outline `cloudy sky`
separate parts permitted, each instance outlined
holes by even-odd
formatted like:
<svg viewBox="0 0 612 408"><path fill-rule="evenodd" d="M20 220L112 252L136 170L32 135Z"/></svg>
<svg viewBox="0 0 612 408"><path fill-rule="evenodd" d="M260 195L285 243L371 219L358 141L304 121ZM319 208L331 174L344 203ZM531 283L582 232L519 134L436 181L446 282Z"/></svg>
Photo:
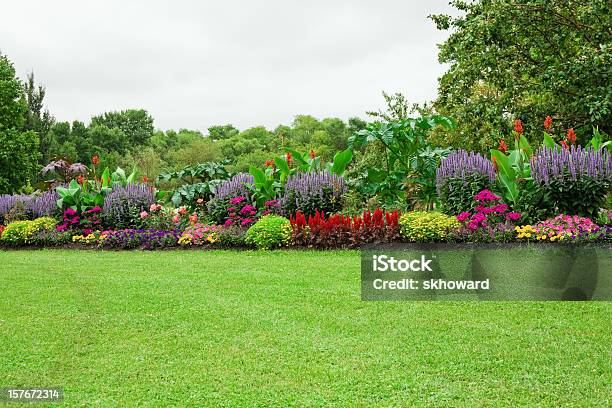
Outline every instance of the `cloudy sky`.
<svg viewBox="0 0 612 408"><path fill-rule="evenodd" d="M53 1L20 0L4 4L0 24L0 50L13 61L20 77L33 70L38 81L47 87L46 104L58 120L81 120L87 122L92 115L111 110L145 108L154 116L157 129L187 128L204 130L212 124L232 123L240 128L262 125L272 128L281 123L289 124L295 114L310 114L320 118L363 116L365 111L383 107L381 90L402 92L413 102L421 102L435 98L437 81L444 67L437 63L437 44L445 39L446 33L438 32L432 22L426 18L428 14L450 11L447 0L415 1L391 0L363 1L337 0L187 1L142 1L110 0L94 2L57 0Z"/></svg>

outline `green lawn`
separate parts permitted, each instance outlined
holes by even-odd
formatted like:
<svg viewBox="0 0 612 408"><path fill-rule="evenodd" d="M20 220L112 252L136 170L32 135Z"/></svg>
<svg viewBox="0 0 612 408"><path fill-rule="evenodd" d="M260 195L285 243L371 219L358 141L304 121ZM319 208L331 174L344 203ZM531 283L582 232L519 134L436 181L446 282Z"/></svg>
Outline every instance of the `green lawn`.
<svg viewBox="0 0 612 408"><path fill-rule="evenodd" d="M345 251L327 252L293 251L268 252L192 251L122 252L43 250L38 251L0 251L0 387L64 386L66 406L423 406L609 406L612 402L611 302L361 302L358 252Z"/></svg>

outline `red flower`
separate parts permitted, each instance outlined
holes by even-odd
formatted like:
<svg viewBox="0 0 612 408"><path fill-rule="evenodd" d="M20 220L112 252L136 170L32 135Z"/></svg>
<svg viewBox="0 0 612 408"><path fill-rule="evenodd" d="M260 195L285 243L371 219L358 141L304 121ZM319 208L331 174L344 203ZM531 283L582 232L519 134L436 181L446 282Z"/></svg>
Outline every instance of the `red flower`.
<svg viewBox="0 0 612 408"><path fill-rule="evenodd" d="M496 172L498 170L497 161L495 156L492 157L493 166Z"/></svg>
<svg viewBox="0 0 612 408"><path fill-rule="evenodd" d="M286 160L288 163L289 164L293 163L292 162L292 156L291 152L287 152L285 156Z"/></svg>
<svg viewBox="0 0 612 408"><path fill-rule="evenodd" d="M568 146L565 140L563 140L560 142L564 149L568 149Z"/></svg>
<svg viewBox="0 0 612 408"><path fill-rule="evenodd" d="M521 134L523 133L523 129L521 120L520 119L516 119L514 122L514 129L517 133Z"/></svg>
<svg viewBox="0 0 612 408"><path fill-rule="evenodd" d="M567 141L571 142L569 143L575 144L576 140L576 136L572 127L568 130L567 137Z"/></svg>
<svg viewBox="0 0 612 408"><path fill-rule="evenodd" d="M551 116L547 116L544 121L544 127L547 132L550 128L552 124L552 120Z"/></svg>
<svg viewBox="0 0 612 408"><path fill-rule="evenodd" d="M316 155L314 151L314 150L311 149L309 155L310 153L310 158L313 159L317 156Z"/></svg>
<svg viewBox="0 0 612 408"><path fill-rule="evenodd" d="M98 155L94 155L92 158L92 161L93 165L98 165L99 163L99 157Z"/></svg>
<svg viewBox="0 0 612 408"><path fill-rule="evenodd" d="M265 166L267 167L271 167L275 165L274 164L273 160L266 160L265 162Z"/></svg>
<svg viewBox="0 0 612 408"><path fill-rule="evenodd" d="M83 185L84 181L84 179L83 175L79 175L76 179L79 184L82 185Z"/></svg>
<svg viewBox="0 0 612 408"><path fill-rule="evenodd" d="M506 151L507 153L508 147L503 139L501 139L499 145L499 150L505 153Z"/></svg>
<svg viewBox="0 0 612 408"><path fill-rule="evenodd" d="M147 182L148 184L149 179L146 175L142 177L142 182L146 184Z"/></svg>

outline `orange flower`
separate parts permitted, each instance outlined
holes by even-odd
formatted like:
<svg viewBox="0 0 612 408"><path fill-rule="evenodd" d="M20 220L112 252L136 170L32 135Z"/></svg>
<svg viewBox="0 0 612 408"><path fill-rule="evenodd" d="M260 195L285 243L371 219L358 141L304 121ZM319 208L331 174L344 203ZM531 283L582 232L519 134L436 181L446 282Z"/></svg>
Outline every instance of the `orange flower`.
<svg viewBox="0 0 612 408"><path fill-rule="evenodd" d="M576 140L576 136L572 127L568 130L567 137L567 141L571 142L569 143L575 144Z"/></svg>
<svg viewBox="0 0 612 408"><path fill-rule="evenodd" d="M99 157L98 155L94 155L92 158L92 161L93 165L98 165L99 163Z"/></svg>
<svg viewBox="0 0 612 408"><path fill-rule="evenodd" d="M551 116L547 116L544 121L544 127L547 132L550 128L552 124L552 120Z"/></svg>
<svg viewBox="0 0 612 408"><path fill-rule="evenodd" d="M564 140L563 139L560 143L564 149L568 149L568 145L566 141Z"/></svg>
<svg viewBox="0 0 612 408"><path fill-rule="evenodd" d="M292 162L292 156L291 152L287 152L285 158L286 156L286 162L287 160L288 164L291 164Z"/></svg>
<svg viewBox="0 0 612 408"><path fill-rule="evenodd" d="M507 153L508 148L504 140L502 139L501 138L499 145L499 150L505 153L506 151Z"/></svg>
<svg viewBox="0 0 612 408"><path fill-rule="evenodd" d="M142 182L146 184L147 182L148 184L149 179L146 175L142 177Z"/></svg>
<svg viewBox="0 0 612 408"><path fill-rule="evenodd" d="M514 122L514 129L517 133L521 134L523 133L523 129L521 120L520 119L516 119Z"/></svg>
<svg viewBox="0 0 612 408"><path fill-rule="evenodd" d="M79 184L82 185L83 185L85 180L83 176L84 175L79 175L76 179Z"/></svg>
<svg viewBox="0 0 612 408"><path fill-rule="evenodd" d="M311 149L309 155L310 153L310 158L313 159L317 156L316 155L314 151L314 150Z"/></svg>
<svg viewBox="0 0 612 408"><path fill-rule="evenodd" d="M498 168L497 161L495 156L492 157L493 166L496 172L497 172Z"/></svg>
<svg viewBox="0 0 612 408"><path fill-rule="evenodd" d="M265 162L265 166L267 167L271 167L275 165L274 164L273 160L266 160Z"/></svg>

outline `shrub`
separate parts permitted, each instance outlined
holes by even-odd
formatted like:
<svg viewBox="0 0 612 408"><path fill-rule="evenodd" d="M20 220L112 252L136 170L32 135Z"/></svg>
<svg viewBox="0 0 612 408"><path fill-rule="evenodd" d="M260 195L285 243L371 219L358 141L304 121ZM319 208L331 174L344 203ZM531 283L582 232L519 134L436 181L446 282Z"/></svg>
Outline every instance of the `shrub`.
<svg viewBox="0 0 612 408"><path fill-rule="evenodd" d="M542 147L531 157L531 174L535 183L548 197L550 207L562 213L569 213L596 218L600 207L604 207L606 195L609 191L612 178L612 155L606 150L571 146L566 149Z"/></svg>
<svg viewBox="0 0 612 408"><path fill-rule="evenodd" d="M214 197L207 203L208 217L211 221L217 224L223 224L227 218L227 210L230 199L237 197L244 197L246 198L251 196L251 192L247 185L252 185L254 180L252 175L244 173L238 173L230 179L225 181L218 186L217 186Z"/></svg>
<svg viewBox="0 0 612 408"><path fill-rule="evenodd" d="M237 247L241 247L246 246L246 236L247 228L232 225L228 227L224 226L218 230L218 240L216 244L221 247L228 248Z"/></svg>
<svg viewBox="0 0 612 408"><path fill-rule="evenodd" d="M282 209L286 215L294 214L299 211L306 215L314 215L317 211L330 214L339 211L342 207L342 197L346 190L344 179L340 176L327 172L311 172L307 173L298 173L289 177L284 187L284 194L281 200L281 205Z"/></svg>
<svg viewBox="0 0 612 408"><path fill-rule="evenodd" d="M455 217L446 215L439 212L426 212L418 211L416 212L410 212L405 214L400 217L399 221L401 236L406 240L410 242L436 242L445 240L451 233L459 227L459 223Z"/></svg>
<svg viewBox="0 0 612 408"><path fill-rule="evenodd" d="M515 225L513 223L521 218L521 214L514 212L509 212L509 206L501 202L501 198L488 190L483 190L474 196L474 211L470 212L462 212L455 218L461 223L461 227L454 233L454 237L458 240L465 241L467 240L475 242L503 242L508 241L512 238Z"/></svg>
<svg viewBox="0 0 612 408"><path fill-rule="evenodd" d="M48 231L53 229L56 225L57 221L50 217L43 217L33 220L15 221L6 226L0 238L3 242L12 245L26 244L30 242L31 237L36 233L40 231Z"/></svg>
<svg viewBox="0 0 612 408"><path fill-rule="evenodd" d="M356 247L365 243L380 243L393 241L399 237L398 211L386 212L379 208L372 213L365 210L361 216L352 216L338 214L327 217L322 213L317 212L307 217L299 211L294 215L290 217L293 232L292 236L294 244L303 246L321 248L348 247Z"/></svg>
<svg viewBox="0 0 612 408"><path fill-rule="evenodd" d="M102 220L105 226L120 229L137 227L140 223L140 213L150 209L151 205L155 203L155 198L152 190L146 184L129 184L125 186L116 185L111 192L105 197L103 209L101 215Z"/></svg>
<svg viewBox="0 0 612 408"><path fill-rule="evenodd" d="M246 235L246 242L251 245L255 245L259 249L269 249L283 246L289 244L291 236L291 225L289 220L283 217L275 215L266 215L249 228Z"/></svg>
<svg viewBox="0 0 612 408"><path fill-rule="evenodd" d="M464 211L469 211L473 209L473 196L485 189L493 188L496 176L494 167L492 162L478 153L468 152L464 150L459 150L450 154L447 158L442 160L436 174L436 182L439 199L441 203L443 212L447 214L454 215Z"/></svg>

